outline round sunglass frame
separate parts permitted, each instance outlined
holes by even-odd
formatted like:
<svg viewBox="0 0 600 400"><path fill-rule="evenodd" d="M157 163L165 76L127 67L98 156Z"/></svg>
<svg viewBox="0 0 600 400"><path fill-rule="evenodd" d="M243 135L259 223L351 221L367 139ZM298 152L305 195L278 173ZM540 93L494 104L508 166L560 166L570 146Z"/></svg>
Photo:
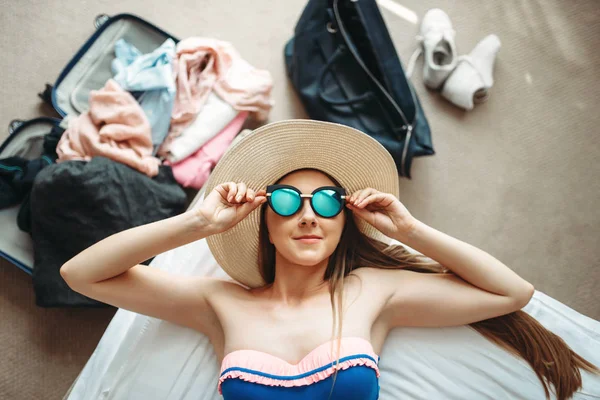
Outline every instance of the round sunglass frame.
<svg viewBox="0 0 600 400"><path fill-rule="evenodd" d="M310 194L304 194L297 188L290 185L277 184L275 185L268 185L266 191L267 201L272 210L277 214L286 217L295 215L302 207L303 202L302 201L303 198L310 198L309 202L312 209L318 216L325 218L335 218L343 209L345 204L345 200L347 197L345 189L337 186L324 186L317 188ZM290 189L299 194L301 200L297 209L291 214L287 215L279 213L274 206L272 202L272 193L279 189ZM313 203L314 195L318 192L324 190L334 190L339 196L342 201L339 209L333 216L325 216L318 212Z"/></svg>

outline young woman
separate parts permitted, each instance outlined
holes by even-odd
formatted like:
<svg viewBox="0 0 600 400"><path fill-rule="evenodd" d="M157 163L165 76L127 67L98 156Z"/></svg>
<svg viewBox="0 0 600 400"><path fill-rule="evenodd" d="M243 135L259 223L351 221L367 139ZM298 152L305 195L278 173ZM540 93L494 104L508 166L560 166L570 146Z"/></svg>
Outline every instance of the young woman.
<svg viewBox="0 0 600 400"><path fill-rule="evenodd" d="M76 291L109 304L190 327L208 335L222 367L218 387L225 399L378 399L379 389L378 355L391 328L402 326L437 327L469 324L487 338L526 359L540 379L548 397L552 388L558 399L568 399L581 385L580 367L597 373L597 369L572 351L561 339L520 310L533 296L534 287L488 253L441 232L414 218L399 200L398 177L394 159L376 140L349 127L322 122L301 120L268 124L233 145L214 169L206 185L205 200L179 216L118 232L80 253L60 268L63 278ZM205 237L218 263L237 282L201 277L176 276L138 263L161 253ZM400 244L391 244L390 237L422 254L416 254Z"/></svg>

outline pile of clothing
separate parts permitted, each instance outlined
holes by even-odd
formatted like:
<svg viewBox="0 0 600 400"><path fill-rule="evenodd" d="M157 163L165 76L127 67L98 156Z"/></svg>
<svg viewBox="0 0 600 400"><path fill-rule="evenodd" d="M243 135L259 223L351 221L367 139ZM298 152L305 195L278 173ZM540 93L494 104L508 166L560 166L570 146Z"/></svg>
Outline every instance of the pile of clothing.
<svg viewBox="0 0 600 400"><path fill-rule="evenodd" d="M240 130L249 115L260 121L265 120L272 106L271 98L272 78L268 71L255 68L245 61L230 43L211 38L193 37L176 43L170 38L153 52L143 55L132 45L120 38L115 45L115 58L112 63L113 79L108 80L103 88L90 93L89 110L70 120L66 131L57 147L58 162L69 160L88 160L95 156L104 156L126 164L151 177L156 175L160 164L171 165L176 180L183 186L200 190L209 173Z"/></svg>
<svg viewBox="0 0 600 400"><path fill-rule="evenodd" d="M0 160L0 208L21 204L17 222L20 229L32 235L34 251L33 282L37 304L41 306L76 306L97 307L106 305L71 290L62 279L59 270L64 263L89 246L119 231L174 216L184 211L187 205L187 196L183 188L201 189L213 168L241 130L248 118L265 121L273 105L270 96L273 82L269 72L255 68L243 59L230 43L210 38L192 37L176 43L170 38L149 54L144 54L122 38L115 43L112 78L107 80L102 88L90 92L87 110L76 116L68 116L44 138L43 152L38 159L32 160L21 157L12 157Z"/></svg>

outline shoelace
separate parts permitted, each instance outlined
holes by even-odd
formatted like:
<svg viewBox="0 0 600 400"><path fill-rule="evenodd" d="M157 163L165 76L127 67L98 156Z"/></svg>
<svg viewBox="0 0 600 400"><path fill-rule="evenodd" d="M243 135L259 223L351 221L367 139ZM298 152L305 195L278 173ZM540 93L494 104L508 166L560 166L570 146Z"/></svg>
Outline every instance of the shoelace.
<svg viewBox="0 0 600 400"><path fill-rule="evenodd" d="M414 72L414 68L418 59L423 52L423 45L424 37L418 34L415 38L419 46L413 53L411 56L407 65L407 70L406 75L409 79L411 77L413 72ZM439 33L443 35L443 33L448 30L446 30L442 31ZM452 32L454 32L453 29Z"/></svg>
<svg viewBox="0 0 600 400"><path fill-rule="evenodd" d="M423 42L424 38L420 35L417 35L416 38L418 44L418 48L415 50L411 56L407 65L406 74L405 74L408 79L410 79L414 70L414 68L418 59L423 52L422 47Z"/></svg>
<svg viewBox="0 0 600 400"><path fill-rule="evenodd" d="M407 65L407 70L406 75L408 79L412 76L416 62L421 54L423 54L423 46L424 36L418 34L415 38L419 46L412 54ZM450 32L453 36L457 32L453 29L448 29L446 28L442 30L436 29L432 29L428 30L428 34L433 32L439 34L443 36L445 32Z"/></svg>

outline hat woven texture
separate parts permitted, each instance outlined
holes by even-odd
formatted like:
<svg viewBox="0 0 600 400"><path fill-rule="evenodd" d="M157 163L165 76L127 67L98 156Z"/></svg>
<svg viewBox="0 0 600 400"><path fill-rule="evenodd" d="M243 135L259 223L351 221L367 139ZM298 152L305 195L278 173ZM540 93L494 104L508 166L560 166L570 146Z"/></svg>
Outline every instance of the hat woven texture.
<svg viewBox="0 0 600 400"><path fill-rule="evenodd" d="M234 142L216 165L204 187L206 196L219 184L227 182L243 182L250 188L256 191L263 189L291 171L303 168L312 168L324 171L336 179L349 195L358 190L369 187L399 197L399 178L396 165L391 155L377 140L358 130L344 125L327 122L308 120L285 120L264 125ZM227 231L207 236L207 243L218 264L235 280L250 288L260 287L266 283L260 273L258 262L260 206ZM356 218L358 228L366 235L386 242L390 241L383 234L360 218Z"/></svg>

